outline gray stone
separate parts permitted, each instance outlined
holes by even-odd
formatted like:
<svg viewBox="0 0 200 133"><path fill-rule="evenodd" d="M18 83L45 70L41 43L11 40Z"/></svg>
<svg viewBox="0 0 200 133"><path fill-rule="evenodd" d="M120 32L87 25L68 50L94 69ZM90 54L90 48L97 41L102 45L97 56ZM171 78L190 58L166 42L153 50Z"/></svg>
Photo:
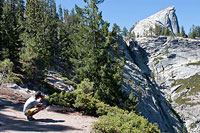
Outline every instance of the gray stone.
<svg viewBox="0 0 200 133"><path fill-rule="evenodd" d="M123 90L130 94L132 90L137 98L138 96L139 102L138 109L140 110L143 116L153 123L158 123L159 127L163 133L164 131L171 132L181 132L183 127L182 120L190 133L199 132L200 130L200 123L197 121L200 120L200 91L193 95L189 95L191 90L195 87L187 87L181 90L182 91L177 91L181 84L173 87L170 87L175 80L188 78L196 74L200 74L200 65L188 65L188 63L195 63L200 61L200 40L196 39L192 39L168 37L159 37L151 38L141 37L134 40L130 40L126 39L120 43L121 48L125 51L126 55L126 63L124 67L124 79L131 79L132 83L123 82ZM178 105L175 100L181 95L185 96L182 98L192 99L186 104ZM172 108L179 114L182 122L171 109ZM196 127L191 129L190 127L193 122ZM168 53L166 53L166 46L168 46ZM166 99L170 99L171 105L167 101Z"/></svg>
<svg viewBox="0 0 200 133"><path fill-rule="evenodd" d="M167 41L166 37L163 37L163 38L159 40L156 38L151 40L145 39L141 39L141 42L136 43L136 41L124 39L126 40L120 42L120 46L126 54L126 61L125 65L123 69L124 73L123 75L124 81L122 87L123 91L127 92L129 95L131 91L133 91L135 95L139 100L138 110L141 111L142 115L143 116L153 123L157 123L162 132L168 131L173 133L182 131L183 124L182 124L173 112L171 108L171 105L167 104L168 102L157 87L157 86L150 78L151 72L150 68L148 64L148 58L149 54L147 50L154 51L154 48L157 48L159 52L161 48L160 49L163 40L164 38L166 42ZM148 43L151 47L146 47L147 49L146 50L143 46L147 45ZM129 79L129 82L126 82L126 79Z"/></svg>
<svg viewBox="0 0 200 133"><path fill-rule="evenodd" d="M179 27L178 20L176 15L174 6L171 6L147 18L136 23L133 27L131 31L135 33L136 37L138 36L140 37L148 35L150 35L149 29L150 27L155 28L155 24L160 26L163 27L168 27L173 34L178 34L179 32Z"/></svg>

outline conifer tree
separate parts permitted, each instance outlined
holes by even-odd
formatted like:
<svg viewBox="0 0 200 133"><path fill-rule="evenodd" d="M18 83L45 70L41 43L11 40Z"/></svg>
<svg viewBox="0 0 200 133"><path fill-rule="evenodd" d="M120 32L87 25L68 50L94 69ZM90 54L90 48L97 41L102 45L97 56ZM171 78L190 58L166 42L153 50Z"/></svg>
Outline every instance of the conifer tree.
<svg viewBox="0 0 200 133"><path fill-rule="evenodd" d="M19 55L19 50L20 46L19 37L21 26L19 20L20 19L19 16L20 12L21 12L25 11L19 7L23 7L23 1L21 0L7 0L4 2L4 6L2 11L1 28L2 28L1 33L1 42L3 43L1 47L1 59L9 58L12 62L16 63L18 61Z"/></svg>
<svg viewBox="0 0 200 133"><path fill-rule="evenodd" d="M59 7L59 17L60 21L63 21L63 10L60 4Z"/></svg>
<svg viewBox="0 0 200 133"><path fill-rule="evenodd" d="M125 38L128 34L128 31L126 27L124 27L122 31L122 34Z"/></svg>
<svg viewBox="0 0 200 133"><path fill-rule="evenodd" d="M150 37L154 36L153 35L153 28L151 26L149 29Z"/></svg>
<svg viewBox="0 0 200 133"><path fill-rule="evenodd" d="M49 8L49 4L44 0L27 0L26 3L26 9L25 13L26 17L26 22L24 25L24 31L21 35L21 39L23 42L23 48L21 51L21 60L24 70L29 78L33 80L34 81L38 81L35 79L39 79L43 78L44 70L51 65L52 61L54 58L53 54L55 49L55 40L54 40L56 36L54 34L56 29L54 27L55 21L51 21L54 20L52 16L55 15L55 7L53 8Z"/></svg>
<svg viewBox="0 0 200 133"><path fill-rule="evenodd" d="M119 36L121 32L121 31L119 26L115 23L114 22L112 29L112 30L116 31Z"/></svg>
<svg viewBox="0 0 200 133"><path fill-rule="evenodd" d="M64 9L64 22L67 23L68 21L69 12L68 9Z"/></svg>
<svg viewBox="0 0 200 133"><path fill-rule="evenodd" d="M155 24L155 28L154 31L155 35L157 35L157 36L161 35L161 27L159 25Z"/></svg>
<svg viewBox="0 0 200 133"><path fill-rule="evenodd" d="M182 37L186 37L185 31L183 26L181 26L181 30L180 35Z"/></svg>
<svg viewBox="0 0 200 133"><path fill-rule="evenodd" d="M63 16L63 10L61 6L59 6L59 15L58 32L58 39L59 43L58 46L57 50L58 48L59 57L61 57L61 61L64 62L66 70L67 72L68 70L67 68L71 67L71 65L69 61L69 57L70 53L69 47L70 43L69 34L71 30L68 23L68 10L64 10L64 19Z"/></svg>
<svg viewBox="0 0 200 133"><path fill-rule="evenodd" d="M128 35L129 40L131 38L135 38L135 33L130 31L129 30Z"/></svg>
<svg viewBox="0 0 200 133"><path fill-rule="evenodd" d="M2 0L0 2L0 60L2 60L2 56L3 46L3 37L2 39L3 34L1 33L3 33L2 22L3 17L2 19L3 11L3 5L4 1Z"/></svg>
<svg viewBox="0 0 200 133"><path fill-rule="evenodd" d="M189 37L195 39L197 36L196 26L194 25L192 25L192 27L190 29Z"/></svg>
<svg viewBox="0 0 200 133"><path fill-rule="evenodd" d="M166 28L165 26L164 30L164 34L165 36L169 36L170 35L170 31L167 26Z"/></svg>
<svg viewBox="0 0 200 133"><path fill-rule="evenodd" d="M108 31L109 24L102 19L102 13L98 11L97 3L100 3L104 1L91 0L85 1L88 5L83 9L76 6L76 11L78 14L80 23L75 30L73 35L70 37L73 43L72 50L73 51L70 60L74 66L74 70L76 73L76 80L81 81L86 78L90 80L90 81L94 83L93 95L97 98L107 103L114 104L119 103L119 99L122 98L122 94L120 90L121 86L122 76L122 68L124 64L123 59L122 53L117 43L118 39L118 34L119 30L114 26L112 32Z"/></svg>

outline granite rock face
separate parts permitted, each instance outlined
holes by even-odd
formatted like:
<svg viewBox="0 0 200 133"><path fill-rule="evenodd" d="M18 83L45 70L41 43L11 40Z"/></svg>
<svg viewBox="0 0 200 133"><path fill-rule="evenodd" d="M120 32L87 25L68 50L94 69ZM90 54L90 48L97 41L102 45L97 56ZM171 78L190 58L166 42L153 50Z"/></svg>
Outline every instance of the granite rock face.
<svg viewBox="0 0 200 133"><path fill-rule="evenodd" d="M158 125L159 129L163 132L169 132L171 133L182 132L183 128L183 123L181 119L179 117L173 110L171 106L166 99L163 94L159 89L159 88L155 83L151 81L150 75L151 71L147 63L147 54L135 41L129 40L124 40L119 43L121 47L125 53L126 57L126 62L123 71L124 71L123 78L123 85L122 89L129 94L133 91L135 95L139 100L138 110L141 112L141 115L148 119L148 120L154 124Z"/></svg>
<svg viewBox="0 0 200 133"><path fill-rule="evenodd" d="M128 91L133 90L140 100L139 108L143 115L147 118L152 122L158 122L159 128L163 131L174 132L182 132L183 122L188 131L192 133L200 133L200 92L199 88L200 84L199 80L200 78L200 40L196 39L165 37L148 38L142 37L144 38L137 38L133 41L134 40L127 40L126 44L129 50L127 59L132 59L127 61L124 71L124 77L128 78L132 80L132 85L124 83L124 89ZM181 81L180 83L176 81Z"/></svg>
<svg viewBox="0 0 200 133"><path fill-rule="evenodd" d="M174 34L178 34L179 32L179 26L177 17L175 11L176 11L174 7L172 6L171 6L145 19L138 22L132 27L131 32L134 32L136 37L142 37L148 35L149 33L150 35L149 30L150 27L155 28L155 24L160 26L163 27L168 27L170 31Z"/></svg>

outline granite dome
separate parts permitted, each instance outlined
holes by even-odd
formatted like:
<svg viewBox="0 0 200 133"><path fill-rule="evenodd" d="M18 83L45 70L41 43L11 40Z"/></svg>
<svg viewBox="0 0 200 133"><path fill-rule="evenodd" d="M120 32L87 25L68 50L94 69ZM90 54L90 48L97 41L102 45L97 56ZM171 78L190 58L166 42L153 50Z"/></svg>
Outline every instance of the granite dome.
<svg viewBox="0 0 200 133"><path fill-rule="evenodd" d="M131 32L134 32L136 36L137 37L141 37L146 35L147 33L148 35L149 28L152 27L154 28L155 26L155 24L160 26L163 27L168 27L170 31L174 34L178 34L179 32L179 26L177 17L175 11L176 11L174 6L172 6L167 8L163 10L162 10L155 14L149 17L134 24L134 25L131 30Z"/></svg>

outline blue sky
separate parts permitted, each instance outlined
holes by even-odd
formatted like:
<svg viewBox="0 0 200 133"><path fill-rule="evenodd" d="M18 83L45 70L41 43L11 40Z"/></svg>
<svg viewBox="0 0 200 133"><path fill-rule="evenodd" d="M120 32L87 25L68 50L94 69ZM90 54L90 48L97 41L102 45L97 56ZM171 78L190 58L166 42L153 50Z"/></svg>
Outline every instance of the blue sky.
<svg viewBox="0 0 200 133"><path fill-rule="evenodd" d="M188 33L192 25L200 25L200 0L104 0L104 3L100 4L99 7L100 11L102 11L104 20L109 22L111 25L115 23L121 27L121 30L124 26L128 29L130 29L134 23L140 20L147 18L147 17L152 15L157 12L170 6L175 6L177 18L178 16L179 26L184 26L186 32ZM56 0L57 5L61 4L64 9L68 9L70 10L75 7L73 6L76 4L81 7L85 7L85 3L81 0Z"/></svg>

